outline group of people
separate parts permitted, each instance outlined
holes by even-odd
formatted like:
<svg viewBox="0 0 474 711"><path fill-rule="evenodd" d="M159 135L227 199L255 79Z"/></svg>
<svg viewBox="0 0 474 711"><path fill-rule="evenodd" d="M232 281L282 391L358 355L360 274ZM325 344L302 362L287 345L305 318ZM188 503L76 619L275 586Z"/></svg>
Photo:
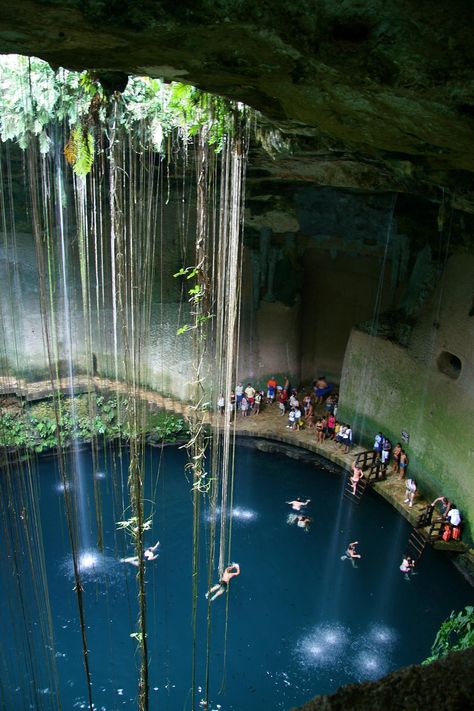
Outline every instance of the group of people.
<svg viewBox="0 0 474 711"><path fill-rule="evenodd" d="M444 524L442 535L443 541L460 540L461 536L461 528L462 520L460 512L455 503L451 502L444 496L440 496L430 503L430 507L432 510L432 514L436 509L438 512L438 517L437 521Z"/></svg>
<svg viewBox="0 0 474 711"><path fill-rule="evenodd" d="M235 389L231 391L229 401L226 406L225 396L222 392L217 399L217 410L223 417L228 411L231 421L237 412L242 417L259 414L263 405L272 405L276 402L281 416L288 416L287 429L298 430L304 427L311 429L315 427L317 441L322 444L326 438L333 439L349 447L352 442L352 432L349 426L337 422L336 418L338 397L333 384L328 383L324 376L313 381L312 392L303 391L299 393L297 388L290 387L289 378L285 377L282 384L278 384L275 377L271 375L266 384L266 390L257 388L250 382L244 387L243 382L238 382ZM314 410L316 405L324 402L325 415L314 421Z"/></svg>
<svg viewBox="0 0 474 711"><path fill-rule="evenodd" d="M408 457L400 442L397 442L392 451L392 444L389 438L385 436L382 432L378 432L375 436L373 448L382 464L387 467L391 456L392 460L392 471L398 474L400 479L402 479L406 476L408 464Z"/></svg>
<svg viewBox="0 0 474 711"><path fill-rule="evenodd" d="M412 508L418 488L416 480L413 476L407 476L409 463L407 453L402 447L401 443L398 441L393 449L390 440L382 432L378 432L375 437L373 448L384 467L388 467L391 457L392 461L392 472L398 474L400 479L405 481L405 496L404 503ZM442 535L443 540L459 540L461 535L461 516L458 508L444 496L440 496L433 501L430 506L433 510L439 503L439 510L440 518L437 520L446 522ZM431 515L428 520L431 522Z"/></svg>

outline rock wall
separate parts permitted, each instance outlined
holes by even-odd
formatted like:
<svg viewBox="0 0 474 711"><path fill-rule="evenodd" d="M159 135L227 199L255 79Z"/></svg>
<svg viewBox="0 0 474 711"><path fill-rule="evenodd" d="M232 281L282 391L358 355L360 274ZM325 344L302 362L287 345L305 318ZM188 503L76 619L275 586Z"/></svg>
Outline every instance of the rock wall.
<svg viewBox="0 0 474 711"><path fill-rule="evenodd" d="M408 349L387 340L354 330L347 348L341 381L340 418L352 422L357 438L371 445L374 433L381 429L394 442L401 441L401 431L408 432L409 440L406 449L410 460L409 471L417 479L422 490L428 496L446 495L460 507L466 523L464 536L472 538L474 526L474 488L472 484L474 465L474 449L472 439L472 423L474 419L474 342L473 288L474 255L452 255L434 294L425 307L413 331Z"/></svg>

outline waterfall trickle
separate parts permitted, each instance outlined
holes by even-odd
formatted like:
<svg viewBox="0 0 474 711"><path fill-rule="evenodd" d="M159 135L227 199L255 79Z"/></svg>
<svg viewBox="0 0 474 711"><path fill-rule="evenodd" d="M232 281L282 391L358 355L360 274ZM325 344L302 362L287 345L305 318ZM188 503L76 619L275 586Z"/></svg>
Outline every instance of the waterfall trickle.
<svg viewBox="0 0 474 711"><path fill-rule="evenodd" d="M68 237L66 233L66 222L64 214L66 209L66 202L63 181L63 177L60 160L56 160L55 173L55 187L57 226L59 236L60 274L60 290L62 294L62 333L68 378L67 382L70 400L71 413L73 422L77 423L78 419L75 396L74 383L75 376L74 369L74 343L72 325L73 318L68 273L68 266L70 259L68 252ZM90 557L91 537L88 505L83 471L78 451L79 444L77 437L73 436L71 444L72 489L77 526L77 536L80 555L79 560L82 567L90 566ZM80 557L87 552L87 557Z"/></svg>

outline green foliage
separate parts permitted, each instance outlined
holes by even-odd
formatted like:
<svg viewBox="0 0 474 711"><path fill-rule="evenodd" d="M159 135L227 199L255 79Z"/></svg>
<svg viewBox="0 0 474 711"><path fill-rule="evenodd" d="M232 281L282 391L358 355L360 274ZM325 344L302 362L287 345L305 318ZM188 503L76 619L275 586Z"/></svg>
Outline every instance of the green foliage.
<svg viewBox="0 0 474 711"><path fill-rule="evenodd" d="M196 283L188 289L188 300L191 306L197 307L205 297L205 293L201 271L196 267L181 267L179 271L172 275L176 278L185 276L187 280L194 278L196 279ZM176 334L180 335L198 328L214 317L209 311L201 314L197 314L193 325L186 324L178 328ZM191 313L197 313L192 311Z"/></svg>
<svg viewBox="0 0 474 711"><path fill-rule="evenodd" d="M431 651L431 656L424 660L423 665L444 657L451 651L459 651L474 646L474 606L466 606L464 610L457 613L453 611L448 619L443 622L435 638Z"/></svg>
<svg viewBox="0 0 474 711"><path fill-rule="evenodd" d="M67 119L72 126L88 113L91 101L97 92L97 85L85 82L86 72L76 73L60 69L55 73L46 61L14 55L8 55L1 58L0 65L0 133L3 141L16 140L22 149L26 148L33 136L38 136L41 153L47 153L51 143L48 132L54 122L60 122Z"/></svg>
<svg viewBox="0 0 474 711"><path fill-rule="evenodd" d="M126 409L129 402L125 399L118 403L115 397L107 398L98 395L92 403L87 396L76 396L73 401L70 397L60 398L58 423L61 443L66 446L74 440L89 440L94 437L119 437L126 440L130 437ZM9 449L20 449L40 453L56 447L58 443L58 435L54 403L49 399L34 404L18 412L13 413L6 410L0 413L0 446ZM187 431L183 418L169 413L160 412L153 414L148 414L138 434L149 434L152 439L162 442L174 442Z"/></svg>
<svg viewBox="0 0 474 711"><path fill-rule="evenodd" d="M68 163L72 166L75 173L80 176L83 177L89 173L92 167L94 160L94 139L92 133L86 128L79 125L72 130L68 141L64 149L64 153Z"/></svg>
<svg viewBox="0 0 474 711"><path fill-rule="evenodd" d="M48 153L51 143L50 134L55 124L65 121L72 133L66 147L66 157L78 175L86 175L92 164L94 149L94 139L90 128L106 130L107 112L111 105L102 91L99 82L88 72L77 73L60 68L56 72L43 60L8 54L0 59L0 134L3 141L16 140L23 150L34 136L38 136L40 152ZM172 132L177 133L185 143L203 127L210 143L218 153L225 145L226 137L232 133L235 114L245 110L226 99L205 93L191 86L174 82L170 84L148 77L130 77L126 88L121 96L115 95L113 101L117 101L120 109L117 113L119 123L132 135L137 132L142 146L143 141L157 152L163 151L165 140Z"/></svg>
<svg viewBox="0 0 474 711"><path fill-rule="evenodd" d="M169 442L173 442L184 435L187 431L184 419L182 417L166 412L158 412L150 416L150 431L153 439Z"/></svg>

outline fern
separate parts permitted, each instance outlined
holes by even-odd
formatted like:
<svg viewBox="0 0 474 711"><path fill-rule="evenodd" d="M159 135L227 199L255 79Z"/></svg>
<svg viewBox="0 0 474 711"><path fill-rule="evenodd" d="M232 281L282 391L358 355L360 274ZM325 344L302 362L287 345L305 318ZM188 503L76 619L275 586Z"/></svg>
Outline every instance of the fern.
<svg viewBox="0 0 474 711"><path fill-rule="evenodd" d="M64 149L64 154L67 161L73 168L74 172L79 176L85 177L91 170L94 160L94 139L92 134L81 126L77 126L72 130L67 143Z"/></svg>

